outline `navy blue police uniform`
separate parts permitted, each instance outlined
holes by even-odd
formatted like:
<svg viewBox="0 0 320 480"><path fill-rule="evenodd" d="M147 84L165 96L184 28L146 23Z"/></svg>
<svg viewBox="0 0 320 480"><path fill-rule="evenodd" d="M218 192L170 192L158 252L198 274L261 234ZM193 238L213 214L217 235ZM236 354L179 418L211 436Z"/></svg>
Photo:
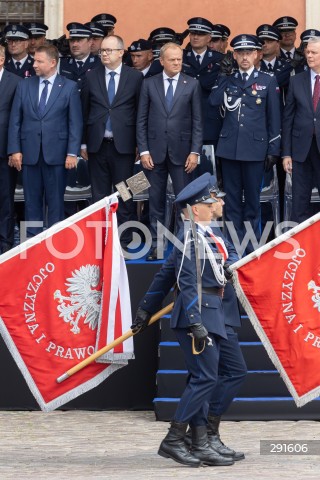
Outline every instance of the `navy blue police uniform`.
<svg viewBox="0 0 320 480"><path fill-rule="evenodd" d="M71 80L75 81L77 83L79 92L81 92L86 78L86 73L92 70L100 65L101 63L100 57L91 53L86 59L80 67L78 64L79 61L72 57L64 57L60 59L60 74ZM92 35L92 30L88 26L75 22L67 24L67 29L69 32L69 39L78 38L90 38Z"/></svg>
<svg viewBox="0 0 320 480"><path fill-rule="evenodd" d="M246 375L247 370L234 328L241 326L238 304L234 289L230 283L225 284L224 278L217 279L214 275L209 260L202 260L202 275L201 279L202 291L201 314L199 310L194 250L191 243L191 261L187 260L179 250L175 249L157 274L145 295L138 305L141 309L152 314L159 309L164 299L177 280L178 292L171 318L171 326L174 330L184 353L189 374L188 385L182 397L175 415L175 421L182 422L189 422L191 426L196 425L206 425L208 414L216 418L226 411L242 384ZM189 332L190 325L201 321L209 332L209 336L216 339L216 345L212 351L207 346L209 359L213 362L213 368L210 374L205 351L199 356L199 363L196 356L192 354ZM210 233L214 234L221 243L225 242L229 265L238 260L238 256L233 245L224 238L218 226L213 224L208 230L199 226L200 238L204 235L208 240L215 255L219 257L217 245L211 238ZM190 188L185 188L182 192L182 196L178 195L177 201L185 202L185 194L190 195L194 184L199 180L211 185L216 183L216 178L206 173L190 184ZM243 454L229 449L221 444L223 451L216 450L223 455L225 454L234 460L244 458ZM199 385L199 370L206 380L205 385ZM218 294L224 284L225 286L223 300ZM224 192L215 192L217 196L222 196ZM206 392L209 385L211 385L211 393ZM190 242L190 235L185 241ZM218 370L215 364L218 360ZM207 401L202 401L205 395Z"/></svg>
<svg viewBox="0 0 320 480"><path fill-rule="evenodd" d="M288 16L284 16L286 17L281 17L276 20L273 22L273 26L277 28L281 33L284 32L290 32L295 31L297 26L298 26L298 22L295 18ZM288 52L280 48L280 58L281 58L290 63L293 59L294 58L295 48L293 48L293 52Z"/></svg>
<svg viewBox="0 0 320 480"><path fill-rule="evenodd" d="M17 68L16 62L9 54L7 57L5 62L5 66L6 70L19 76L22 78L27 78L35 75L35 71L33 67L34 60L31 55L26 53L26 58L23 63ZM4 28L3 33L6 40L21 40L25 41L29 40L31 34L28 28L23 25L15 24L9 24Z"/></svg>
<svg viewBox="0 0 320 480"><path fill-rule="evenodd" d="M195 53L191 50L184 50L183 55L183 59L182 72L198 80L201 86L203 121L204 130L203 133L203 144L212 144L216 147L222 122L219 107L215 106L211 106L208 102L208 98L214 85L218 77L221 61L225 56L219 52L213 51L207 48L200 64L197 60ZM193 18L188 21L189 28L189 32L207 34L211 35L213 24L207 20L200 17L198 18Z"/></svg>
<svg viewBox="0 0 320 480"><path fill-rule="evenodd" d="M221 75L208 100L212 105L221 106L225 109L225 116L220 134L217 150L217 155L221 158L223 182L223 187L227 195L226 201L225 216L226 221L232 222L240 241L245 237L245 221L249 221L258 241L261 235L260 226L260 192L262 185L266 156L272 156L275 161L280 154L280 136L281 122L279 92L279 88L275 77L263 72L254 69L249 77L244 83L239 70L230 75ZM235 50L240 49L257 49L257 37L249 35L238 35L231 43ZM254 249L250 241L246 249L249 254Z"/></svg>

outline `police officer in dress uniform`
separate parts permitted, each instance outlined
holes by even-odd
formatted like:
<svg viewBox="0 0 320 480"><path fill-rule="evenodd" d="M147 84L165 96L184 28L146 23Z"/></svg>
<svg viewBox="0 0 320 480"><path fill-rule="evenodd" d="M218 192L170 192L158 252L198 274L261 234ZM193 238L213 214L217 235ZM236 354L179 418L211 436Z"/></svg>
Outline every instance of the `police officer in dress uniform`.
<svg viewBox="0 0 320 480"><path fill-rule="evenodd" d="M100 50L102 41L105 35L105 32L103 26L97 22L91 22L86 22L84 25L89 28L92 32L91 43L91 53L96 56L100 54Z"/></svg>
<svg viewBox="0 0 320 480"><path fill-rule="evenodd" d="M244 458L244 454L233 450L223 444L220 439L219 428L221 417L226 411L239 390L245 378L247 370L245 363L234 327L240 327L241 323L237 299L232 284L227 282L224 289L223 302L224 318L227 335L227 339L221 338L219 342L220 348L218 381L213 390L209 404L209 408L204 413L207 417L207 428L210 445L221 455L236 461ZM160 309L163 301L176 281L176 276L174 262L174 253L171 254L156 275L148 290L140 302L132 327L134 331L143 330L148 324L150 317ZM238 260L238 256L233 245L224 237L216 221L222 216L225 193L220 191L217 185L216 177L206 173L200 178L207 178L211 195L217 200L212 206L212 216L213 222L209 225L214 236L213 241L221 242L219 246L225 260L224 268ZM185 438L186 443L191 444L190 429Z"/></svg>
<svg viewBox="0 0 320 480"><path fill-rule="evenodd" d="M182 72L197 79L200 83L202 96L202 107L204 123L203 140L203 144L212 144L216 147L221 127L221 118L219 108L210 106L208 102L208 98L213 87L218 77L220 62L223 58L223 54L216 51L211 51L208 47L211 37L213 26L209 20L200 17L196 17L188 20L191 50L184 50Z"/></svg>
<svg viewBox="0 0 320 480"><path fill-rule="evenodd" d="M66 28L69 32L69 40L71 55L73 56L60 59L60 74L76 82L80 93L82 89L85 79L86 73L100 65L101 62L99 57L91 53L92 36L92 32L90 28L80 23L74 22L68 24Z"/></svg>
<svg viewBox="0 0 320 480"><path fill-rule="evenodd" d="M23 78L34 76L35 72L33 68L33 60L32 56L28 54L28 48L30 35L30 31L25 26L17 24L9 24L4 28L3 32L8 45L8 52L10 56L6 59L5 66L6 70L16 74Z"/></svg>
<svg viewBox="0 0 320 480"><path fill-rule="evenodd" d="M258 27L256 31L258 38L264 41L262 46L263 58L260 65L260 70L273 74L274 74L281 89L288 87L292 67L290 63L285 60L284 58L278 57L279 49L279 41L283 38L280 32L277 28L267 24L263 24ZM282 94L283 103L284 105L284 97Z"/></svg>
<svg viewBox="0 0 320 480"><path fill-rule="evenodd" d="M46 31L48 30L48 26L42 23L36 22L32 22L30 23L25 23L24 25L30 32L30 37L28 49L28 53L33 57L35 52L37 48L45 44L46 42Z"/></svg>
<svg viewBox="0 0 320 480"><path fill-rule="evenodd" d="M163 457L170 458L182 464L196 467L203 463L209 465L232 465L234 459L221 456L210 446L207 433L207 406L218 380L219 346L221 338L227 339L222 303L223 290L225 283L223 260L216 243L211 242L209 227L212 219L212 206L217 200L212 198L208 186L209 174L204 174L185 187L177 196L175 201L181 206L185 218L188 219L187 203L191 206L192 213L194 217L196 233L196 244L188 223L185 229L185 239L182 230L179 238L184 242L183 252L174 246L172 257L178 287L178 291L171 317L171 325L182 349L189 374L189 381L182 395L168 433L160 446L158 453ZM192 427L192 446L189 452L185 444L184 439L188 423Z"/></svg>
<svg viewBox="0 0 320 480"><path fill-rule="evenodd" d="M280 41L280 57L283 58L289 62L293 61L295 50L296 32L296 28L298 24L297 20L293 17L285 16L286 17L281 17L274 21L273 26L279 29L282 35L282 39Z"/></svg>
<svg viewBox="0 0 320 480"><path fill-rule="evenodd" d="M257 239L260 240L260 191L265 170L270 170L278 160L280 153L280 132L281 124L280 111L279 88L275 77L255 69L254 64L257 54L258 40L256 36L244 34L236 36L230 44L234 49L234 57L240 69L234 73L229 67L225 69L223 63L219 79L209 98L209 102L215 106L222 105L226 111L216 153L221 159L224 190L227 192L225 218L228 222L228 235L234 228L241 243L244 238L246 231L244 222L249 222ZM251 240L246 247L247 254L254 249Z"/></svg>

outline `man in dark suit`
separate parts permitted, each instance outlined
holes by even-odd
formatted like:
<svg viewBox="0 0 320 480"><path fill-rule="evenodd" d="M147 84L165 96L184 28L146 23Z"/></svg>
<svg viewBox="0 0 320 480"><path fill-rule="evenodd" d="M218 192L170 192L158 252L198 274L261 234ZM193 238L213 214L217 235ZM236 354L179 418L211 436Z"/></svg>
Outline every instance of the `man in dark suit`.
<svg viewBox="0 0 320 480"><path fill-rule="evenodd" d="M124 45L121 37L111 35L104 38L101 47L101 65L92 72L88 72L82 94L84 118L84 133L81 153L83 158L88 159L89 173L90 174L93 200L95 202L111 194L114 185L132 176L136 153L136 117L140 90L143 78L142 73L123 64ZM124 203L120 200L118 211L118 220L120 224L134 219L134 206L131 199ZM131 241L130 232L126 229L121 238L121 242L124 247Z"/></svg>
<svg viewBox="0 0 320 480"><path fill-rule="evenodd" d="M48 227L64 219L64 196L66 176L66 169L74 168L80 148L82 132L82 116L80 96L75 83L57 74L57 67L59 56L57 48L51 45L46 45L38 48L35 54L34 66L37 76L19 83L13 102L9 125L8 148L8 153L11 157L11 164L18 170L22 170L25 204L25 220L30 222L34 221L43 222L43 206L45 197L47 205ZM27 235L31 236L42 231L42 227L27 228Z"/></svg>
<svg viewBox="0 0 320 480"><path fill-rule="evenodd" d="M8 163L7 148L7 144L9 117L16 88L21 79L19 76L12 74L4 69L5 55L5 48L0 45L0 254L5 252L13 246L14 236L14 195L17 173L15 169L9 167Z"/></svg>
<svg viewBox="0 0 320 480"><path fill-rule="evenodd" d="M157 221L164 225L165 205L165 199L168 174L170 174L175 196L193 179L193 172L197 166L202 144L202 121L200 85L197 81L181 73L182 61L182 48L175 43L167 43L160 49L160 60L164 68L163 72L145 80L142 87L139 105L137 124L137 138L138 148L141 158L141 162L151 186L149 194L149 209L150 227L152 238L152 248L146 260L157 260Z"/></svg>
<svg viewBox="0 0 320 480"><path fill-rule="evenodd" d="M284 111L282 130L282 148L283 166L286 172L292 174L292 220L299 223L307 219L310 215L310 199L312 189L315 185L320 193L320 104L319 100L320 92L320 37L314 37L309 39L306 51L306 56L309 70L293 76L291 78Z"/></svg>
<svg viewBox="0 0 320 480"><path fill-rule="evenodd" d="M33 60L32 55L28 54L29 40L31 34L28 28L23 25L15 24L9 24L4 28L3 32L8 45L8 51L9 55L5 64L5 69L23 78L27 78L36 75L33 66Z"/></svg>
<svg viewBox="0 0 320 480"><path fill-rule="evenodd" d="M280 133L281 127L279 89L275 77L255 69L254 64L257 57L257 49L259 45L259 40L255 35L237 35L230 44L234 49L234 57L239 66L239 70L221 70L221 75L209 98L209 102L213 105L220 105L224 107L225 113L217 149L217 154L221 159L223 182L223 187L227 194L225 214L229 233L234 229L241 243L245 237L247 228L245 222L250 224L258 242L261 236L260 219L260 193L262 185L264 170L270 170L277 161L280 155ZM248 254L255 248L251 239L245 247Z"/></svg>

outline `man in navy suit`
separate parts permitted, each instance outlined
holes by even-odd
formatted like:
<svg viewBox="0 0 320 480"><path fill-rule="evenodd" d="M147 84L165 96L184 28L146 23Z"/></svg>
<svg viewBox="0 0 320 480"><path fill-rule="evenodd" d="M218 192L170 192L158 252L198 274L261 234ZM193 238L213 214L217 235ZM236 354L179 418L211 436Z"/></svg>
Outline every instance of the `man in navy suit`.
<svg viewBox="0 0 320 480"><path fill-rule="evenodd" d="M237 35L230 44L234 49L234 57L240 69L234 72L228 68L225 72L223 63L220 77L209 98L209 102L213 105L221 105L225 111L225 115L216 153L221 158L223 185L227 195L226 199L225 218L229 222L228 227L234 228L240 242L244 239L246 232L245 221L250 224L257 240L261 237L260 224L260 192L262 185L264 170L270 170L280 157L280 130L281 126L279 88L275 77L255 69L254 64L257 57L257 51L259 40L255 35ZM251 252L254 248L251 240L246 247L247 254Z"/></svg>
<svg viewBox="0 0 320 480"><path fill-rule="evenodd" d="M307 219L310 215L310 201L312 189L315 185L320 193L320 104L319 100L320 90L320 37L314 37L309 39L306 51L306 56L309 70L291 77L283 118L282 133L282 148L283 166L286 172L292 175L292 220L299 223Z"/></svg>
<svg viewBox="0 0 320 480"><path fill-rule="evenodd" d="M38 48L35 54L34 65L36 76L19 83L13 102L9 125L8 148L8 153L11 157L11 163L18 171L22 170L25 204L25 221L30 222L34 221L43 222L43 213L44 197L46 202L48 211L47 215L48 227L64 219L64 195L67 170L75 167L81 143L82 127L82 116L80 96L75 83L57 74L57 67L59 56L57 48L51 45L46 45ZM31 236L43 230L41 226L31 226L27 231L27 235Z"/></svg>
<svg viewBox="0 0 320 480"><path fill-rule="evenodd" d="M16 88L21 79L20 77L4 69L5 55L5 48L0 45L0 254L5 252L13 246L14 236L14 194L16 182L17 171L8 165L7 144L9 117Z"/></svg>
<svg viewBox="0 0 320 480"><path fill-rule="evenodd" d="M101 65L93 71L88 72L82 94L84 118L84 132L81 153L82 157L88 160L89 171L91 182L93 202L95 202L111 194L114 185L132 176L136 154L136 119L139 95L143 77L142 73L122 63L124 52L124 44L122 38L111 34L103 40L101 46ZM118 211L118 222L122 224L135 218L133 201L129 200L125 203L120 200ZM121 237L121 242L124 247L131 242L130 231L126 230Z"/></svg>
<svg viewBox="0 0 320 480"><path fill-rule="evenodd" d="M202 122L200 86L197 81L181 73L182 61L182 50L179 45L172 43L167 43L160 49L160 61L164 68L163 72L145 80L143 84L140 97L137 121L137 142L143 168L151 185L149 196L149 209L150 227L152 238L152 248L146 260L157 260L157 221L164 225L165 207L165 198L168 174L170 174L175 196L193 179L193 172L197 166L202 144Z"/></svg>

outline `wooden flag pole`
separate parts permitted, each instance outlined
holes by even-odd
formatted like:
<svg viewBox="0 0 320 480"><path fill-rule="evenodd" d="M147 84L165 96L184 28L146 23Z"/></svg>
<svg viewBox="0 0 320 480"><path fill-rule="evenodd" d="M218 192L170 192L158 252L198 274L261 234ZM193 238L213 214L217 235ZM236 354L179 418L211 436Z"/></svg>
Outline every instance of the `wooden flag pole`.
<svg viewBox="0 0 320 480"><path fill-rule="evenodd" d="M114 348L118 345L122 343L129 338L135 335L130 328L129 330L109 344L94 353L81 362L76 365L70 369L62 375L56 379L57 383L61 383L68 378L78 372L101 356ZM148 326L149 326L157 321L166 314L170 313L173 307L173 302L172 302L152 316L149 322Z"/></svg>

